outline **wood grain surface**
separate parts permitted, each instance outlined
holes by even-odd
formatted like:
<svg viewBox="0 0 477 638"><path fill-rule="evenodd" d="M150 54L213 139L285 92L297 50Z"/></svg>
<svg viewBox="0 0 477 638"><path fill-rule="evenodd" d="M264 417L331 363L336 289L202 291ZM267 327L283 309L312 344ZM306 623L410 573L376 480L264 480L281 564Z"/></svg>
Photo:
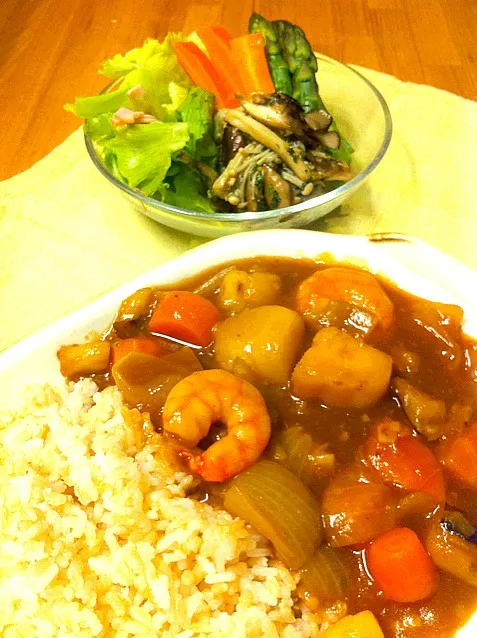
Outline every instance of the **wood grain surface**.
<svg viewBox="0 0 477 638"><path fill-rule="evenodd" d="M344 62L357 64L392 74L403 80L432 85L477 100L477 0L278 0L95 0L0 0L0 179L5 179L28 168L66 138L80 124L76 118L63 110L63 104L72 101L75 96L96 93L106 82L96 71L104 59L139 45L149 36L162 37L170 30L194 30L198 25L222 23L236 36L246 32L248 18L253 9L272 19L285 18L302 26L315 49Z"/></svg>

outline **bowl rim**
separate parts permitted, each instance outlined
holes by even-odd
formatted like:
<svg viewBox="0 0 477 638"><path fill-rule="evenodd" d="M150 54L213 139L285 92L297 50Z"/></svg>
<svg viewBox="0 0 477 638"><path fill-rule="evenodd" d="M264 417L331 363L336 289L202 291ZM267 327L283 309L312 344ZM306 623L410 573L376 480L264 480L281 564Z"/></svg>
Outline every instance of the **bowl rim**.
<svg viewBox="0 0 477 638"><path fill-rule="evenodd" d="M365 181L382 160L388 148L392 138L393 128L391 113L386 101L380 91L359 71L347 64L320 53L315 53L317 59L345 68L362 80L371 90L377 99L384 115L384 135L383 140L376 154L367 166L348 182L328 192L306 200L288 207L257 212L239 212L231 213L196 211L181 208L155 199L144 194L140 191L125 184L112 174L102 162L95 151L94 145L90 138L84 132L84 138L87 151L94 165L108 180L119 188L125 193L141 202L144 207L149 206L162 212L177 214L193 219L220 222L237 222L280 219L327 203L353 190ZM101 93L107 92L117 81L117 79L104 88Z"/></svg>

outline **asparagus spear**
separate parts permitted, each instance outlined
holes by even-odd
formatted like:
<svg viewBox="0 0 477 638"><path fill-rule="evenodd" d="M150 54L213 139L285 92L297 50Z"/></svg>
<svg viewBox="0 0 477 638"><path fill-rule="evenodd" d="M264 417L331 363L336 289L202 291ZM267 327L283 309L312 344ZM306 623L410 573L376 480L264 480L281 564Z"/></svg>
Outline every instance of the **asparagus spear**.
<svg viewBox="0 0 477 638"><path fill-rule="evenodd" d="M292 95L302 106L305 112L320 110L328 111L319 94L319 89L316 79L317 61L312 49L302 29L286 21L274 21L278 38L278 43L281 47L285 60L292 75ZM336 131L340 137L340 147L334 151L329 151L334 158L349 163L353 150L351 146L341 134L333 121L329 130Z"/></svg>
<svg viewBox="0 0 477 638"><path fill-rule="evenodd" d="M292 75L292 95L296 100L300 102L306 112L318 110L324 106L320 99L315 75L317 70L317 66L316 59L307 40L302 30L298 27L286 21L276 21L276 25L285 60Z"/></svg>
<svg viewBox="0 0 477 638"><path fill-rule="evenodd" d="M282 54L281 48L278 42L278 35L274 24L268 21L257 13L253 13L250 18L249 23L249 33L261 33L264 39L267 59L269 66L272 79L277 92L292 96L292 81L288 66Z"/></svg>

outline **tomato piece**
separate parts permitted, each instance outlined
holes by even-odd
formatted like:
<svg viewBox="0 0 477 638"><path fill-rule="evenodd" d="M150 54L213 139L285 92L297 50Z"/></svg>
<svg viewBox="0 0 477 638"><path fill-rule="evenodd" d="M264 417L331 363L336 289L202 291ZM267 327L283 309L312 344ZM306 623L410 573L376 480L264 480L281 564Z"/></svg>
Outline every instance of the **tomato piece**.
<svg viewBox="0 0 477 638"><path fill-rule="evenodd" d="M317 329L323 325L323 316L336 315L335 322L346 313L343 307L338 310L337 303L348 306L350 310L348 322L360 333L364 336L371 334L375 337L383 338L388 335L394 323L394 308L393 304L375 277L369 273L351 268L339 267L329 267L315 272L301 283L298 289L296 299L297 310L311 327ZM346 326L331 323L341 328Z"/></svg>
<svg viewBox="0 0 477 638"><path fill-rule="evenodd" d="M477 423L474 423L464 432L449 438L439 444L437 452L440 461L449 477L450 477L469 489L477 491Z"/></svg>
<svg viewBox="0 0 477 638"><path fill-rule="evenodd" d="M334 481L325 492L322 504L322 514L326 537L331 546L338 547L352 545L356 545L370 541L382 532L393 527L395 523L396 510L390 488L382 484L370 483L359 483L354 485L338 484Z"/></svg>
<svg viewBox="0 0 477 638"><path fill-rule="evenodd" d="M365 444L364 451L367 459L379 474L382 480L386 482L413 492L424 492L429 494L435 499L436 503L443 503L445 499L445 486L443 473L438 461L432 452L419 438L412 435L411 429L388 417L384 417L376 426Z"/></svg>

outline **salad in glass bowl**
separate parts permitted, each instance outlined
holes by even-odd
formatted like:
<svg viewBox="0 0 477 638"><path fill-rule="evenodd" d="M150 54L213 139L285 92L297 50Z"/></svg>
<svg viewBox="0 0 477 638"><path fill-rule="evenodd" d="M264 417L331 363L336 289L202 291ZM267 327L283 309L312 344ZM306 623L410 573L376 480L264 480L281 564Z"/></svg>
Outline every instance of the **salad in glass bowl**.
<svg viewBox="0 0 477 638"><path fill-rule="evenodd" d="M113 81L101 95L78 98L66 108L85 120L84 130L101 162L114 177L126 186L167 205L198 212L251 213L289 207L334 189L353 178L352 147L340 132L339 126L321 99L317 81L317 60L302 29L285 21L270 22L256 13L250 17L248 34L234 39L223 25L204 27L189 35L169 33L162 42L150 38L140 47L106 61L99 71Z"/></svg>

